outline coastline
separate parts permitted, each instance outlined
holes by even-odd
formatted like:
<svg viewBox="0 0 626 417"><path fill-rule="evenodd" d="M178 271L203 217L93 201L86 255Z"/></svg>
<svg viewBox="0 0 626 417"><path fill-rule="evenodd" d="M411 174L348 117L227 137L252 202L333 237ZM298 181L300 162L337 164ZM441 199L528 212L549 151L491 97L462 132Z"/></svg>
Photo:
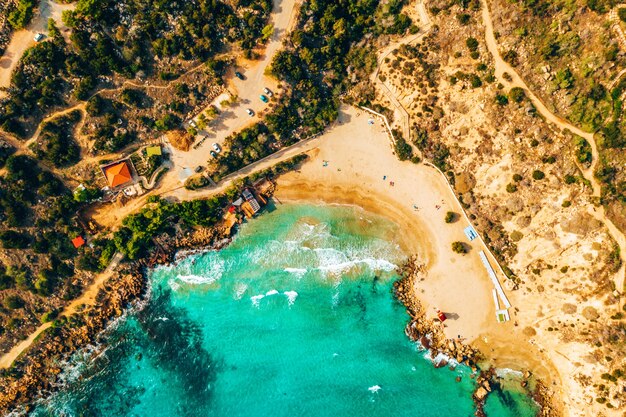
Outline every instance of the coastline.
<svg viewBox="0 0 626 417"><path fill-rule="evenodd" d="M413 295L429 313L436 308L455 314L455 320L448 320L444 331L450 340L460 335L462 340L484 353L484 360L480 362L481 367L508 368L524 372L529 370L544 385L540 398L549 398L551 406L547 415L567 415L563 400L568 397L569 386L562 383L562 377L551 358L559 358L535 345L522 333L517 321L518 314L525 304L519 292L506 290L514 307L510 309L511 321L504 323L496 323L494 306L491 294L492 285L476 252L484 249L480 242L470 242L470 252L465 255L454 254L450 248L451 241L468 241L462 232L466 222L459 220L447 225L443 220L447 210L459 213L461 208L445 179L434 169L425 165L399 161L392 151L384 125L353 108L344 108L337 124L326 133L327 137L318 147L308 152L309 159L299 170L285 174L278 179L275 197L279 202L297 202L352 205L387 218L399 225L402 232L398 237L402 248L408 254L417 254L428 273L414 285ZM506 287L506 278L500 277Z"/></svg>

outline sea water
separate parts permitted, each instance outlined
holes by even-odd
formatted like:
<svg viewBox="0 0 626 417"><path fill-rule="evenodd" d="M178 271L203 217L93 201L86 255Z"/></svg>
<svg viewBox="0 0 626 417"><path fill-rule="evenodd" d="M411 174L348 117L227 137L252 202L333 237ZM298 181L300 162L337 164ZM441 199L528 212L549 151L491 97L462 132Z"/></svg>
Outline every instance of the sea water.
<svg viewBox="0 0 626 417"><path fill-rule="evenodd" d="M37 405L34 416L188 416L269 417L292 416L408 416L457 417L472 416L475 411L471 396L475 385L469 367L435 369L423 350L405 336L404 330L408 317L402 305L393 298L392 283L397 277L395 269L406 257L397 244L400 231L393 223L351 207L322 207L306 205L283 205L242 226L230 247L187 257L173 266L159 267L150 273L151 288L148 301L115 323L103 336L99 347L75 355L63 371L64 387ZM490 396L486 409L490 417L533 416L536 409L528 398L514 392L499 392Z"/></svg>

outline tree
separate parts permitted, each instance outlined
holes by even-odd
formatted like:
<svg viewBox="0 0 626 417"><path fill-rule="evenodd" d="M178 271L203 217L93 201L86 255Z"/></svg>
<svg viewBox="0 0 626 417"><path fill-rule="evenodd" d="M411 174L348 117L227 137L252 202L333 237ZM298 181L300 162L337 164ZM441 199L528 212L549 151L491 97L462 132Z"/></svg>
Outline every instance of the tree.
<svg viewBox="0 0 626 417"><path fill-rule="evenodd" d="M477 39L473 37L470 37L466 39L466 45L470 51L475 51L478 47L479 43Z"/></svg>
<svg viewBox="0 0 626 417"><path fill-rule="evenodd" d="M468 14L464 13L460 13L456 15L457 20L461 25L465 25L469 24L470 18L472 17Z"/></svg>
<svg viewBox="0 0 626 417"><path fill-rule="evenodd" d="M464 243L459 241L454 241L451 246L453 251L456 253L462 254L466 254L468 251L468 249Z"/></svg>
<svg viewBox="0 0 626 417"><path fill-rule="evenodd" d="M0 232L0 240L4 249L23 249L27 247L30 242L30 237L28 234L11 230L7 230Z"/></svg>
<svg viewBox="0 0 626 417"><path fill-rule="evenodd" d="M444 219L445 223L451 223L456 219L457 215L455 212L449 211L446 214Z"/></svg>
<svg viewBox="0 0 626 417"><path fill-rule="evenodd" d="M524 100L525 96L525 93L522 87L513 87L509 92L509 98L514 102L515 102L519 103Z"/></svg>
<svg viewBox="0 0 626 417"><path fill-rule="evenodd" d="M506 96L502 94L497 94L495 98L497 104L501 106L504 106L508 104L509 100L508 100L507 96Z"/></svg>
<svg viewBox="0 0 626 417"><path fill-rule="evenodd" d="M269 40L269 39L272 35L274 31L274 25L272 24L267 24L262 30L262 40L265 41Z"/></svg>
<svg viewBox="0 0 626 417"><path fill-rule="evenodd" d="M536 180L541 180L545 178L545 174L542 171L538 170L534 170L532 174L532 178Z"/></svg>
<svg viewBox="0 0 626 417"><path fill-rule="evenodd" d="M24 302L19 296L15 295L10 295L6 297L5 297L3 301L3 305L8 309L14 310L20 308L24 306Z"/></svg>
<svg viewBox="0 0 626 417"><path fill-rule="evenodd" d="M403 137L397 137L395 143L394 147L395 147L396 154L401 161L407 160L412 157L413 151L411 145L406 142Z"/></svg>

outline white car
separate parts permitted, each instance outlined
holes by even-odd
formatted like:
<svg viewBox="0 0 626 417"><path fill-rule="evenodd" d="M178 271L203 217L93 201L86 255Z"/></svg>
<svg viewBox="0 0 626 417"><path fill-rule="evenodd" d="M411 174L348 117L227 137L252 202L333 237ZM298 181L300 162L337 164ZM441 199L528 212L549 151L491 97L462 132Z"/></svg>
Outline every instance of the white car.
<svg viewBox="0 0 626 417"><path fill-rule="evenodd" d="M249 109L246 109L247 114L250 116L254 116L254 112L253 110L248 108Z"/></svg>
<svg viewBox="0 0 626 417"><path fill-rule="evenodd" d="M189 126L190 124L193 128L197 128L197 126L196 122L192 119L191 121L190 119Z"/></svg>
<svg viewBox="0 0 626 417"><path fill-rule="evenodd" d="M273 92L267 88L263 88L265 89L263 90L265 94L266 94L270 97L274 96L273 95Z"/></svg>
<svg viewBox="0 0 626 417"><path fill-rule="evenodd" d="M213 144L212 145L213 150L217 153L221 152L221 148L219 144L215 143Z"/></svg>
<svg viewBox="0 0 626 417"><path fill-rule="evenodd" d="M34 41L37 42L41 41L44 37L45 36L41 33L37 33L34 37Z"/></svg>

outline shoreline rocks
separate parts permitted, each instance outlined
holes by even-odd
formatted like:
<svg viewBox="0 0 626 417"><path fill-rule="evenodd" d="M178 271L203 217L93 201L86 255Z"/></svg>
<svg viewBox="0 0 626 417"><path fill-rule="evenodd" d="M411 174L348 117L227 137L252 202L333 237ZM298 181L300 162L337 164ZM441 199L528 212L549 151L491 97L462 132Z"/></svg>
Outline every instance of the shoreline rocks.
<svg viewBox="0 0 626 417"><path fill-rule="evenodd" d="M473 373L469 377L476 380L476 388L472 396L476 409L475 416L480 417L485 417L484 406L486 399L494 389L500 389L500 385L494 368L482 370L477 367L477 363L485 358L479 350L457 339L447 339L443 331L443 325L436 319L427 317L423 307L416 294L415 289L419 281L426 273L426 267L419 262L417 256L411 256L397 271L401 278L394 283L394 295L405 307L410 319L405 329L405 333L412 341L419 342L425 349L431 351L431 358L444 358L438 362L433 360L434 367L444 367L452 360L466 365L472 369ZM535 389L528 393L540 407L539 417L555 417L560 415L552 405L550 399L551 393L540 381L536 381ZM532 375L528 370L523 375L521 386L526 387ZM456 382L461 382L458 376Z"/></svg>

